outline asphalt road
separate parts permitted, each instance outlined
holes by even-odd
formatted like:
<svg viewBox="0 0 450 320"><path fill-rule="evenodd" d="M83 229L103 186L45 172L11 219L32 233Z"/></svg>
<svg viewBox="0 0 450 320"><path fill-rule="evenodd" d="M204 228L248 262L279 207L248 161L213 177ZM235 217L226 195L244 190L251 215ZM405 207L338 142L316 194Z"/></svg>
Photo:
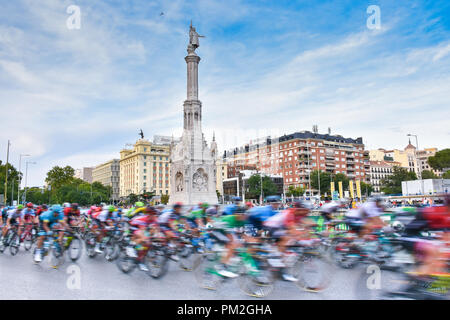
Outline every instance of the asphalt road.
<svg viewBox="0 0 450 320"><path fill-rule="evenodd" d="M168 299L172 300L199 299L227 300L232 299L280 299L284 300L297 299L303 300L316 299L322 300L335 299L352 299L367 298L356 288L362 285L361 275L367 270L367 265L361 265L351 270L346 270L332 265L329 271L331 282L329 286L325 291L318 293L304 292L290 282L277 281L273 292L265 298L254 298L246 295L239 288L235 279L225 282L215 291L204 289L199 286L192 272L183 271L176 263L171 261L168 272L162 279L154 279L137 269L130 274L125 274L120 271L114 262L107 262L102 255L90 259L83 250L82 258L76 263L70 263L67 258L65 263L57 269L51 268L48 257L39 265L34 264L32 260L32 254L22 248L16 256L11 256L8 249L0 257L0 299L12 300L29 299L151 299ZM79 282L72 282L76 273L80 275Z"/></svg>

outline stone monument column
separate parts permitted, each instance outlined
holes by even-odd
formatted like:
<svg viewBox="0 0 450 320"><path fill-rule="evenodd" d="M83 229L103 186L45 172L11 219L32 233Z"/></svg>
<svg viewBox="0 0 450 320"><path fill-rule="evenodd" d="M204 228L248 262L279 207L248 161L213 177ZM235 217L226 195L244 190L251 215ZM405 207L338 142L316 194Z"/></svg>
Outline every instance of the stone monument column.
<svg viewBox="0 0 450 320"><path fill-rule="evenodd" d="M198 37L204 37L199 35L191 24L189 33L190 39L189 44L187 48L188 54L185 59L187 66L187 97L183 104L184 121L183 122L183 134L180 142L171 149L171 171L170 175L171 183L171 192L169 200L169 204L180 202L191 205L201 202L206 202L213 204L218 202L216 191L216 177L215 158L217 147L214 140L210 149L204 138L201 127L202 115L202 105L198 98L198 65L201 59L195 52L199 45Z"/></svg>

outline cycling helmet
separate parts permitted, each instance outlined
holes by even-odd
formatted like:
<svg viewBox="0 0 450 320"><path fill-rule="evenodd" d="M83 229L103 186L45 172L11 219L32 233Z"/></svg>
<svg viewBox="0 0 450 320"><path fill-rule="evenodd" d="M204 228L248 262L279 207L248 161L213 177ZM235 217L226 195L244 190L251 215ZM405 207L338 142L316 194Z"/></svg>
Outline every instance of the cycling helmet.
<svg viewBox="0 0 450 320"><path fill-rule="evenodd" d="M70 203L67 202L63 204L63 207L66 208L71 206Z"/></svg>
<svg viewBox="0 0 450 320"><path fill-rule="evenodd" d="M135 207L143 207L146 205L142 202L136 202L135 205Z"/></svg>
<svg viewBox="0 0 450 320"><path fill-rule="evenodd" d="M78 203L72 203L71 207L73 208L71 209L77 210L78 208Z"/></svg>
<svg viewBox="0 0 450 320"><path fill-rule="evenodd" d="M23 205L19 204L16 209L19 210L21 210L25 207Z"/></svg>
<svg viewBox="0 0 450 320"><path fill-rule="evenodd" d="M276 195L271 195L273 196L268 196L266 199L267 202L270 203L275 203L280 202L280 197Z"/></svg>
<svg viewBox="0 0 450 320"><path fill-rule="evenodd" d="M173 209L181 208L182 206L183 205L179 202L178 202L173 205Z"/></svg>
<svg viewBox="0 0 450 320"><path fill-rule="evenodd" d="M233 197L232 198L233 203L234 202L238 202L242 201L241 197L237 196Z"/></svg>
<svg viewBox="0 0 450 320"><path fill-rule="evenodd" d="M60 205L56 204L52 206L51 209L52 212L56 212L60 213L62 211L62 207Z"/></svg>
<svg viewBox="0 0 450 320"><path fill-rule="evenodd" d="M98 208L95 206L91 206L90 209L94 211Z"/></svg>
<svg viewBox="0 0 450 320"><path fill-rule="evenodd" d="M41 207L41 209L45 210L48 209L48 206L45 204L44 203Z"/></svg>
<svg viewBox="0 0 450 320"><path fill-rule="evenodd" d="M114 212L115 211L115 207L113 205L109 205L111 206L108 206L108 211L110 212Z"/></svg>
<svg viewBox="0 0 450 320"><path fill-rule="evenodd" d="M156 213L156 209L152 206L146 206L145 211L143 211L147 214L154 214Z"/></svg>
<svg viewBox="0 0 450 320"><path fill-rule="evenodd" d="M207 208L209 207L208 203L204 202L206 203L201 203L201 207L206 209Z"/></svg>
<svg viewBox="0 0 450 320"><path fill-rule="evenodd" d="M33 208L33 204L30 202L26 204L26 207L29 208Z"/></svg>
<svg viewBox="0 0 450 320"><path fill-rule="evenodd" d="M405 227L404 224L399 221L395 221L392 223L392 227L396 232L400 232L403 231Z"/></svg>

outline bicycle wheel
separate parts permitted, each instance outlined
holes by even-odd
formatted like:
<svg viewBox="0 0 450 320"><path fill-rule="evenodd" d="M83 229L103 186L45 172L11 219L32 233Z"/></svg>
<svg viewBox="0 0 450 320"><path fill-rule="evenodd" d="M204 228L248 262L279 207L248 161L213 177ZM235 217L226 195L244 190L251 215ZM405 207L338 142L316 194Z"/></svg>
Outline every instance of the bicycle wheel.
<svg viewBox="0 0 450 320"><path fill-rule="evenodd" d="M299 280L294 283L300 288L305 291L312 292L320 292L326 289L329 285L331 277L332 271L331 265L323 258L319 256L307 256L298 260L293 267L291 274Z"/></svg>
<svg viewBox="0 0 450 320"><path fill-rule="evenodd" d="M74 262L78 260L81 256L82 250L82 242L80 238L76 235L72 235L72 239L70 243L68 248L66 250L70 260Z"/></svg>
<svg viewBox="0 0 450 320"><path fill-rule="evenodd" d="M34 243L32 234L31 233L27 233L25 236L23 241L25 250L28 251L32 248L33 243Z"/></svg>
<svg viewBox="0 0 450 320"><path fill-rule="evenodd" d="M10 247L10 253L13 257L14 256L18 253L20 245L20 237L14 231L14 233L11 237L11 239L9 243Z"/></svg>
<svg viewBox="0 0 450 320"><path fill-rule="evenodd" d="M198 255L194 261L193 266L194 275L198 284L203 288L210 290L217 290L223 281L223 277L216 272L214 268L215 263L219 263L217 259L207 259L207 257L203 255Z"/></svg>
<svg viewBox="0 0 450 320"><path fill-rule="evenodd" d="M64 252L60 246L59 246L55 248L55 243L54 245L51 249L52 253L50 259L50 264L52 267L52 268L56 269L64 263Z"/></svg>
<svg viewBox="0 0 450 320"><path fill-rule="evenodd" d="M349 246L344 243L339 243L332 249L333 251L333 259L337 265L345 269L353 269L358 263L360 259L359 255L355 253L353 254L350 250Z"/></svg>
<svg viewBox="0 0 450 320"><path fill-rule="evenodd" d="M95 252L96 240L96 236L93 234L91 233L87 235L86 236L85 242L86 246L86 252L89 258L93 258L95 257L97 253Z"/></svg>
<svg viewBox="0 0 450 320"><path fill-rule="evenodd" d="M162 250L156 249L158 250L149 250L146 261L149 269L148 274L153 278L160 278L164 275L165 275L168 269L168 259L164 251Z"/></svg>
<svg viewBox="0 0 450 320"><path fill-rule="evenodd" d="M116 260L120 253L120 248L118 243L115 240L111 239L106 243L105 248L105 256L106 260L110 262Z"/></svg>
<svg viewBox="0 0 450 320"><path fill-rule="evenodd" d="M118 267L122 272L127 274L134 270L137 266L135 258L128 256L125 250L121 251L117 260L116 263Z"/></svg>
<svg viewBox="0 0 450 320"><path fill-rule="evenodd" d="M260 270L257 274L252 274L246 271L239 276L237 280L240 289L246 294L250 296L260 298L268 296L272 292L274 288L274 277L271 271L267 270Z"/></svg>
<svg viewBox="0 0 450 320"><path fill-rule="evenodd" d="M193 247L187 247L187 246L183 248L183 250L179 253L180 259L179 264L180 268L186 271L191 271L193 270L194 262L196 258L197 254L194 251Z"/></svg>

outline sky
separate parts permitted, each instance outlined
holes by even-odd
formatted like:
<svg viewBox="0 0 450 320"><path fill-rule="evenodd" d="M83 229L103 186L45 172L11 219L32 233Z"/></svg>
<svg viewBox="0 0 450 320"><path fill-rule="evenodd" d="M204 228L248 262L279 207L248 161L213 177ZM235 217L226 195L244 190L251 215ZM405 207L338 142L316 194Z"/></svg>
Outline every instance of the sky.
<svg viewBox="0 0 450 320"><path fill-rule="evenodd" d="M214 131L220 151L239 146L253 139L270 135L274 137L312 128L315 123L322 134L330 127L332 133L353 138L362 137L366 148L404 148L408 143L407 133L417 134L419 147L450 148L450 1L446 0L370 0L302 1L273 0L226 1L204 0L179 1L123 0L0 0L0 160L6 161L7 139L11 141L10 162L18 168L20 154L30 154L25 161L33 161L28 170L28 186L43 186L46 172L56 165L78 168L93 166L119 156L120 149L137 140L141 127L147 139L157 135L181 136L183 102L186 98L186 62L189 26L191 19L201 37L197 53L201 58L199 69L199 97L203 106L203 133L210 142ZM79 29L69 29L66 24L73 12L66 12L71 5L79 6L81 15ZM380 7L380 29L369 28L367 21L373 13L366 11L371 4Z"/></svg>

